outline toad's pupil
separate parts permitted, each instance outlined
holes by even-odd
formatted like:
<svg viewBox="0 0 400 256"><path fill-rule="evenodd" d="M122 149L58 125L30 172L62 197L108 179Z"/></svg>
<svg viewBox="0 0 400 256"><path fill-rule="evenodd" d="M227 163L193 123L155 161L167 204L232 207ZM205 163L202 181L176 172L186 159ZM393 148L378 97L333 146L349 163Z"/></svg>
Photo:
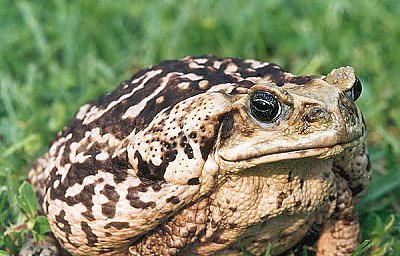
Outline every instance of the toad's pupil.
<svg viewBox="0 0 400 256"><path fill-rule="evenodd" d="M274 95L268 92L264 92L258 91L251 96L250 105L252 115L257 119L261 121L267 122L272 121L279 115L280 107L280 105L278 101Z"/></svg>
<svg viewBox="0 0 400 256"><path fill-rule="evenodd" d="M362 90L362 86L360 81L357 77L356 80L354 84L352 89L353 91L352 96L353 94L353 100L355 101L360 97Z"/></svg>

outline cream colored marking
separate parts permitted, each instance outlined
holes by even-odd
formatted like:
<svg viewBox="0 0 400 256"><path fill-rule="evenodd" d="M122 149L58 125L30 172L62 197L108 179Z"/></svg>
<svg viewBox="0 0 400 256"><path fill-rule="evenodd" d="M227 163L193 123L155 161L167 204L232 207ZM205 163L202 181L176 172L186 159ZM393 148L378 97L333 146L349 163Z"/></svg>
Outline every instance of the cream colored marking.
<svg viewBox="0 0 400 256"><path fill-rule="evenodd" d="M195 61L195 62L199 64L204 64L209 60L206 58L198 58L193 60Z"/></svg>
<svg viewBox="0 0 400 256"><path fill-rule="evenodd" d="M48 213L52 213L48 215L50 223L54 223L58 221L55 220L55 216L60 214L61 209L62 210L63 203L62 201L58 199L52 200L50 198L50 188L47 192L45 197L44 198L45 201L52 202L51 204L50 202L48 209ZM53 221L50 221L51 220Z"/></svg>
<svg viewBox="0 0 400 256"><path fill-rule="evenodd" d="M73 133L70 133L65 137L67 141L68 140L71 139L73 135L71 134Z"/></svg>
<svg viewBox="0 0 400 256"><path fill-rule="evenodd" d="M82 140L85 140L86 135L81 141L80 143L76 142L71 143L70 146L70 151L69 158L71 162L71 163L75 163L77 162L76 157L77 153L76 155L77 148L78 149L82 143Z"/></svg>
<svg viewBox="0 0 400 256"><path fill-rule="evenodd" d="M203 80L198 83L200 84L198 84L200 89L206 89L208 86L209 82L207 80Z"/></svg>
<svg viewBox="0 0 400 256"><path fill-rule="evenodd" d="M107 160L109 157L109 156L108 152L102 152L98 154L97 154L95 158L96 160L101 161Z"/></svg>
<svg viewBox="0 0 400 256"><path fill-rule="evenodd" d="M165 97L163 96L161 96L157 98L156 101L157 104L161 104L163 101L164 103Z"/></svg>
<svg viewBox="0 0 400 256"><path fill-rule="evenodd" d="M207 89L207 93L210 92L216 92L223 91L227 93L231 93L234 88L235 88L235 84L233 83L227 83L225 84L221 84L215 85L208 90Z"/></svg>
<svg viewBox="0 0 400 256"><path fill-rule="evenodd" d="M179 76L182 78L186 78L190 80L195 81L202 79L203 79L203 76L200 76L193 73L190 73L186 74Z"/></svg>
<svg viewBox="0 0 400 256"><path fill-rule="evenodd" d="M219 69L222 63L221 61L215 61L213 65L213 66L215 69Z"/></svg>
<svg viewBox="0 0 400 256"><path fill-rule="evenodd" d="M57 172L55 172L59 175L61 175L61 182L63 182L67 175L71 167L71 164L69 163L63 166L65 167L62 168L57 168Z"/></svg>
<svg viewBox="0 0 400 256"><path fill-rule="evenodd" d="M189 62L188 66L190 69L194 69L205 68L205 67L204 65L200 65L193 61L191 62Z"/></svg>
<svg viewBox="0 0 400 256"><path fill-rule="evenodd" d="M250 66L255 69L256 69L264 67L270 64L268 63L259 62L259 63L252 65Z"/></svg>
<svg viewBox="0 0 400 256"><path fill-rule="evenodd" d="M85 116L85 118L83 120L82 124L87 124L95 120L103 114L103 110L101 110L95 106L92 106Z"/></svg>
<svg viewBox="0 0 400 256"><path fill-rule="evenodd" d="M112 156L112 158L113 158L120 155L126 151L126 147L121 147L120 149L120 147L116 149Z"/></svg>
<svg viewBox="0 0 400 256"><path fill-rule="evenodd" d="M92 200L93 204L92 211L93 215L96 220L106 220L107 218L102 212L102 205L110 201L105 195L101 194L101 192L104 188L105 185L109 183L106 182L101 182L103 183L96 184L94 191L95 194L92 196Z"/></svg>
<svg viewBox="0 0 400 256"><path fill-rule="evenodd" d="M250 66L254 69L256 69L264 67L270 64L267 62L263 62L251 59L247 59L249 60L246 60L243 62L252 64Z"/></svg>
<svg viewBox="0 0 400 256"><path fill-rule="evenodd" d="M89 131L87 131L86 130L85 137L87 136L89 137L89 141L92 142L97 142L102 143L105 141L99 141L102 139L102 135L101 137L100 132L101 132L99 127L97 127Z"/></svg>
<svg viewBox="0 0 400 256"><path fill-rule="evenodd" d="M65 219L68 220L68 221L71 226L71 233L70 238L71 242L75 242L77 244L81 244L82 242L82 238L86 238L86 234L81 230L82 215L81 214L86 211L87 211L87 208L81 203L76 204L72 206L68 206L66 203L62 203L64 204L64 209L69 209L65 211Z"/></svg>
<svg viewBox="0 0 400 256"><path fill-rule="evenodd" d="M123 89L127 89L129 86L129 84L125 84L123 87Z"/></svg>
<svg viewBox="0 0 400 256"><path fill-rule="evenodd" d="M65 137L61 137L56 141L54 142L50 148L49 152L50 156L55 156L57 154L56 150L60 145L61 144L67 141L68 139Z"/></svg>
<svg viewBox="0 0 400 256"><path fill-rule="evenodd" d="M214 184L216 175L218 174L220 167L217 163L215 159L216 159L216 156L212 152L208 157L204 165L203 166L200 177L200 182L201 184L199 194L203 194L213 189Z"/></svg>
<svg viewBox="0 0 400 256"><path fill-rule="evenodd" d="M273 80L270 76L267 76L263 77L247 77L246 80L248 80L256 84L258 83L261 84L267 84L269 82L273 82Z"/></svg>
<svg viewBox="0 0 400 256"><path fill-rule="evenodd" d="M114 135L110 133L107 133L102 136L102 137L104 141L106 141L109 147L112 148L118 147L122 142L122 141L116 138L115 137Z"/></svg>
<svg viewBox="0 0 400 256"><path fill-rule="evenodd" d="M76 158L76 162L79 163L84 163L87 159L91 158L91 155L85 155L84 152L80 152L82 153L77 154Z"/></svg>
<svg viewBox="0 0 400 256"><path fill-rule="evenodd" d="M233 73L237 71L238 69L237 65L233 63L229 63L227 67L225 68L224 73Z"/></svg>
<svg viewBox="0 0 400 256"><path fill-rule="evenodd" d="M66 199L68 197L72 197L78 194L82 191L83 187L83 184L80 184L76 183L72 186L68 187L68 189L66 191L65 195Z"/></svg>
<svg viewBox="0 0 400 256"><path fill-rule="evenodd" d="M59 180L55 180L53 184L53 188L57 188L59 186L60 182Z"/></svg>
<svg viewBox="0 0 400 256"><path fill-rule="evenodd" d="M78 114L77 112L76 117L76 118L81 120L84 119L84 118L86 115L90 107L90 104L86 104L82 105L79 109Z"/></svg>
<svg viewBox="0 0 400 256"><path fill-rule="evenodd" d="M129 93L123 95L118 99L116 100L111 102L106 108L106 109L94 111L86 116L83 122L83 124L88 124L101 117L104 113L108 112L111 108L115 106L125 99L129 98L130 97L137 91L143 88L146 83L152 78L161 73L162 73L162 70L153 70L144 74L145 78L144 80ZM138 79L134 79L138 81L139 81L139 77Z"/></svg>
<svg viewBox="0 0 400 256"><path fill-rule="evenodd" d="M179 83L177 86L179 89L184 90L188 89L190 85L190 82L181 82L183 83Z"/></svg>
<svg viewBox="0 0 400 256"><path fill-rule="evenodd" d="M180 75L183 73L176 72L172 72L167 75L167 76L162 78L162 81L159 87L152 93L147 97L142 100L142 101L135 105L130 107L124 114L122 117L122 119L130 118L134 118L140 114L140 113L145 107L148 101L149 101L159 94L162 90L164 90L167 85L170 78L174 76Z"/></svg>
<svg viewBox="0 0 400 256"><path fill-rule="evenodd" d="M183 150L183 149L178 150L175 160L169 163L167 167L164 175L164 179L168 182L173 182L176 184L186 185L189 179L199 177L204 163L202 159L201 153L199 145L191 141L189 143L193 150L194 157L190 160Z"/></svg>
<svg viewBox="0 0 400 256"><path fill-rule="evenodd" d="M150 192L151 193L147 192L138 192L139 199L144 202L146 203L151 202L155 202L153 201L157 198L154 197L154 191Z"/></svg>
<svg viewBox="0 0 400 256"><path fill-rule="evenodd" d="M188 60L192 58L191 56L186 56L184 57L180 60L184 61Z"/></svg>

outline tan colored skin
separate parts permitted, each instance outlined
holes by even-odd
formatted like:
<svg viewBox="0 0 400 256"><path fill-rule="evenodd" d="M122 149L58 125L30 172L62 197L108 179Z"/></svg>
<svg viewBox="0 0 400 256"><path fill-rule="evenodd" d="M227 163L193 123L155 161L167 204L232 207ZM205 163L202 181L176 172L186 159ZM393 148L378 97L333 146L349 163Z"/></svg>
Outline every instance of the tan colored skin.
<svg viewBox="0 0 400 256"><path fill-rule="evenodd" d="M218 85L171 105L171 109L159 112L144 129L136 130L114 145L106 138L105 154L97 153L97 160L126 154L129 165L125 171L127 175L120 183L102 170L108 166L103 164L96 173L83 179L83 184L94 184L94 193L88 203L78 201L90 191L79 183L65 193L80 196L75 201L57 193L63 181L54 181L55 173L68 173L62 151L58 145L74 148L79 145L90 148L90 141L100 141L103 137L91 129L87 139L82 139L74 145L66 144L71 139L66 132L54 142L55 148L37 163L30 175L31 182L36 185L54 234L64 248L74 254L135 255L241 255L241 247L255 254L261 254L269 242L274 245L273 254L278 255L301 243L316 223L322 227L317 249L319 255L350 255L359 243L359 226L353 204L369 182L369 164L364 142L365 129L360 110L346 95L355 83L354 69L348 67L334 70L326 76L313 77L300 85L290 81L294 76L289 73L281 73L288 81L278 87L272 76L246 78L255 85L246 87L228 83ZM250 114L249 97L254 91L266 91L275 95L281 105L280 115L273 122L260 122ZM111 195L117 198L110 214L103 206L111 197L105 186L113 186ZM69 162L86 162L89 158L69 153ZM99 117L91 117L87 109L78 115L89 123ZM182 62L192 67L204 61L188 58ZM235 66L228 66L224 73L235 72ZM132 110L124 112L125 116L139 113ZM176 87L184 91L187 85L182 83ZM66 223L75 232L70 232L61 221ZM168 73L165 83L175 76ZM159 96L157 104L165 100ZM168 151L170 147L177 150Z"/></svg>

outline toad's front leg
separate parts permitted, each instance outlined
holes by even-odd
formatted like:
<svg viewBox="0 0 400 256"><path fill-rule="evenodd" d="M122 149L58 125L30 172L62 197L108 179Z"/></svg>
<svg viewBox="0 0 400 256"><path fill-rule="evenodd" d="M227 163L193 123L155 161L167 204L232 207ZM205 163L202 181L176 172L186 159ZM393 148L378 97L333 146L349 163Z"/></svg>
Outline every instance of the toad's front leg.
<svg viewBox="0 0 400 256"><path fill-rule="evenodd" d="M360 231L359 222L355 212L354 205L360 197L365 191L371 177L370 167L370 163L367 151L363 143L357 147L350 149L346 151L336 159L334 166L334 171L336 176L337 196L337 200L335 212L331 219L324 225L322 233L318 242L318 255L350 255L357 247L359 243Z"/></svg>
<svg viewBox="0 0 400 256"><path fill-rule="evenodd" d="M337 203L335 212L331 219L324 224L322 232L318 242L318 256L333 256L350 255L357 247L359 243L360 227L355 211L352 193L348 185L347 181L338 174L336 174L337 198Z"/></svg>

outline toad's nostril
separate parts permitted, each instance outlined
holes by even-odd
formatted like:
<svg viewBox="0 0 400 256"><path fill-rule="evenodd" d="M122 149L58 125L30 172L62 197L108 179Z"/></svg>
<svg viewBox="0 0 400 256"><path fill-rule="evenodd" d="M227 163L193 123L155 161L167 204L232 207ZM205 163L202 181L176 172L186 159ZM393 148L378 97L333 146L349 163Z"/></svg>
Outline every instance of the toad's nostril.
<svg viewBox="0 0 400 256"><path fill-rule="evenodd" d="M328 113L327 110L317 107L313 107L309 109L305 116L305 120L309 122L315 122L322 118L324 118L326 117Z"/></svg>

